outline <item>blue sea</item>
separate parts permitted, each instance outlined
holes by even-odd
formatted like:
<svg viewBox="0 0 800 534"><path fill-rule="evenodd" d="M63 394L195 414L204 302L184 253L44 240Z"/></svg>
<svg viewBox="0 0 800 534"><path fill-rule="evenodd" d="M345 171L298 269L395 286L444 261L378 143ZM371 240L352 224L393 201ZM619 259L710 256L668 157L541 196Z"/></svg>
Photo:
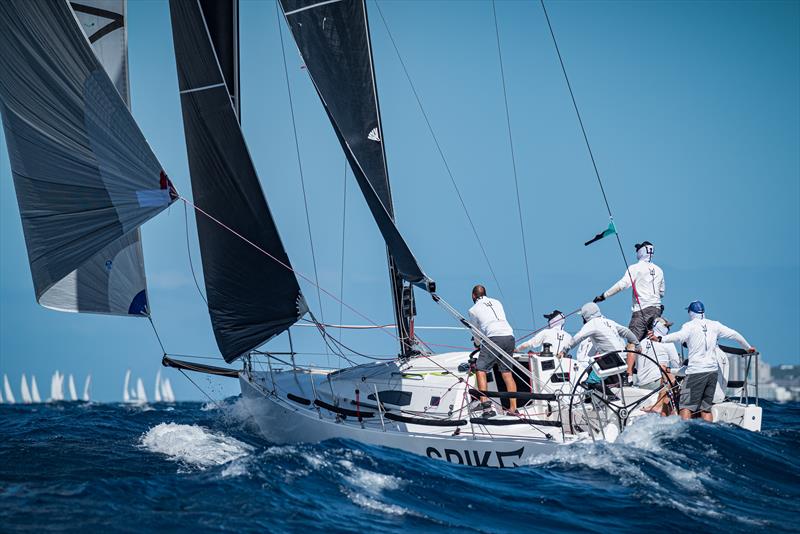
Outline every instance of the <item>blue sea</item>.
<svg viewBox="0 0 800 534"><path fill-rule="evenodd" d="M525 467L506 470L483 469L448 464L385 448L340 441L311 445L273 445L261 438L235 397L218 406L193 403L139 407L111 404L0 405L0 531L173 531L177 532L228 531L294 532L326 529L331 532L465 532L644 531L706 532L798 531L800 516L800 403L776 404L764 402L764 432L753 433L736 428L653 416L636 422L615 444L589 444L566 447Z"/></svg>

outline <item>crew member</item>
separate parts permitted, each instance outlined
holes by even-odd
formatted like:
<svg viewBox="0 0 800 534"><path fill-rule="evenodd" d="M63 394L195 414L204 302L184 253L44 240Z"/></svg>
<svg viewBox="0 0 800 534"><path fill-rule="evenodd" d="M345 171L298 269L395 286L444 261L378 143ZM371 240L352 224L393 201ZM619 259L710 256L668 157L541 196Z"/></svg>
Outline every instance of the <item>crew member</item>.
<svg viewBox="0 0 800 534"><path fill-rule="evenodd" d="M628 268L620 280L605 292L595 298L592 302L599 303L621 291L632 287L632 314L629 327L639 341L643 339L651 328L656 317L660 317L663 310L661 302L665 292L665 284L663 270L651 261L655 247L648 241L635 245L638 262Z"/></svg>
<svg viewBox="0 0 800 534"><path fill-rule="evenodd" d="M629 329L603 316L596 303L585 303L580 311L584 324L580 331L564 346L559 356L565 356L572 347L579 344L586 339L591 339L594 351L593 357L612 352L620 352L626 348L622 340L627 341L627 350L633 349L640 350L639 341Z"/></svg>
<svg viewBox="0 0 800 534"><path fill-rule="evenodd" d="M665 384L670 388L676 382L672 371L678 369L681 365L680 357L673 343L663 343L648 339L642 343L643 351L648 357L636 355L636 384L639 388L654 390L662 389ZM661 391L655 403L644 411L670 415L669 406L666 402L669 398L669 391ZM666 336L672 323L661 317L657 317L653 329L656 336Z"/></svg>
<svg viewBox="0 0 800 534"><path fill-rule="evenodd" d="M733 339L750 353L757 351L739 333L716 321L706 319L702 301L693 301L687 309L690 319L678 332L662 336L651 331L649 338L664 343L685 343L688 349L688 365L686 371L686 377L682 385L680 399L680 415L683 420L699 416L704 420L709 422L714 421L711 410L717 382L718 364L715 354L718 338Z"/></svg>
<svg viewBox="0 0 800 534"><path fill-rule="evenodd" d="M529 340L521 344L516 348L516 352L522 353L544 345L548 343L553 354L557 354L561 351L562 347L572 339L572 336L564 330L566 319L565 315L557 309L552 312L543 316L548 320L548 328L543 329L537 333Z"/></svg>
<svg viewBox="0 0 800 534"><path fill-rule="evenodd" d="M487 373L497 363L508 392L516 392L516 384L513 378L509 362L512 361L515 344L512 327L508 322L501 302L487 296L485 287L477 284L472 291L472 299L474 304L469 310L469 321L483 336L487 338L504 353L498 354L495 349L474 336L475 343L480 347L480 353L476 363L476 370L477 386L480 391L487 391ZM491 403L486 396L480 396L480 407L484 410L483 417L490 417L496 415ZM515 398L510 398L509 403L509 413L517 414L517 403Z"/></svg>

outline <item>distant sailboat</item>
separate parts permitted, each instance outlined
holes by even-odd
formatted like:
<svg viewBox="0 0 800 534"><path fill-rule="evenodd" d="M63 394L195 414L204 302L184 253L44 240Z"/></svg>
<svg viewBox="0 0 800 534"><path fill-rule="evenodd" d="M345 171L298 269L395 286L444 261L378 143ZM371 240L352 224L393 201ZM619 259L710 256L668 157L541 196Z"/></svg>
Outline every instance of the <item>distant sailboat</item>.
<svg viewBox="0 0 800 534"><path fill-rule="evenodd" d="M159 368L156 376L154 394L154 402L161 402L162 400L161 385L162 387L161 378L161 372Z"/></svg>
<svg viewBox="0 0 800 534"><path fill-rule="evenodd" d="M70 397L70 401L77 401L78 399L77 392L75 384L73 375L71 373L68 377L68 389Z"/></svg>
<svg viewBox="0 0 800 534"><path fill-rule="evenodd" d="M143 382L141 378L137 378L136 389L136 399L137 403L147 403L147 397Z"/></svg>
<svg viewBox="0 0 800 534"><path fill-rule="evenodd" d="M63 375L59 371L55 371L51 379L51 392L49 400L51 402L61 401L64 400L63 387Z"/></svg>
<svg viewBox="0 0 800 534"><path fill-rule="evenodd" d="M21 377L21 385L20 383L22 401L23 403L30 404L32 400L25 374L23 373Z"/></svg>
<svg viewBox="0 0 800 534"><path fill-rule="evenodd" d="M91 378L91 374L90 374L86 377L84 385L82 399L85 403L90 401L90 392Z"/></svg>
<svg viewBox="0 0 800 534"><path fill-rule="evenodd" d="M123 402L128 403L132 402L132 398L129 387L131 372L129 368L125 374L123 390Z"/></svg>
<svg viewBox="0 0 800 534"><path fill-rule="evenodd" d="M33 374L31 377L31 389L32 401L35 403L40 403L42 402L37 383L36 379Z"/></svg>
<svg viewBox="0 0 800 534"><path fill-rule="evenodd" d="M4 374L4 390L6 402L10 404L14 404L15 400L7 375Z"/></svg>
<svg viewBox="0 0 800 534"><path fill-rule="evenodd" d="M165 378L161 384L162 388L161 394L164 402L173 403L175 402L175 397L171 385L169 378Z"/></svg>

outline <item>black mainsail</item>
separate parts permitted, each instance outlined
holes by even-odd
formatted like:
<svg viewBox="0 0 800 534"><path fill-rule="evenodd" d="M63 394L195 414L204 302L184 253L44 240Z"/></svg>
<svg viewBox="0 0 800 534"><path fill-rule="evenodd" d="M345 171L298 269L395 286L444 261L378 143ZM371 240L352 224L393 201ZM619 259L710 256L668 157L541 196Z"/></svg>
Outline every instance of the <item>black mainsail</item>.
<svg viewBox="0 0 800 534"><path fill-rule="evenodd" d="M200 6L205 19L209 35L219 63L221 71L237 116L241 124L240 78L239 69L239 17L238 8L239 0L199 0Z"/></svg>
<svg viewBox="0 0 800 534"><path fill-rule="evenodd" d="M404 355L408 352L412 335L410 324L414 312L412 289L402 281L433 291L434 283L424 273L396 226L386 160L365 0L328 1L312 0L280 0L283 11L308 72L323 104L369 208L387 245L395 313Z"/></svg>
<svg viewBox="0 0 800 534"><path fill-rule="evenodd" d="M94 53L66 1L3 0L0 11L0 107L36 297L42 305L60 310L146 316L148 312L138 227L167 207L177 196L161 166L137 126L117 88Z"/></svg>
<svg viewBox="0 0 800 534"><path fill-rule="evenodd" d="M198 211L196 217L209 310L217 343L225 360L230 362L284 331L306 313L307 306L272 217L243 137L199 0L170 0L170 10L187 149L195 205L209 215L224 223L230 231ZM257 249L238 236L243 236L262 250Z"/></svg>

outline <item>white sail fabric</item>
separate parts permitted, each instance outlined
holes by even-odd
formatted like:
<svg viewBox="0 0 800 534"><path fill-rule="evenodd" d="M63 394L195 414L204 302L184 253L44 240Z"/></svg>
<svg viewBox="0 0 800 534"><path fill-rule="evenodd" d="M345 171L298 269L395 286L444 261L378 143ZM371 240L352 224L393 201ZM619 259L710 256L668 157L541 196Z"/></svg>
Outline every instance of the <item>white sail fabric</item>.
<svg viewBox="0 0 800 534"><path fill-rule="evenodd" d="M161 370L159 369L156 376L154 392L154 402L162 402L161 387Z"/></svg>
<svg viewBox="0 0 800 534"><path fill-rule="evenodd" d="M165 378L162 382L162 388L161 392L162 396L164 402L175 403L175 396L173 391L171 385L169 378Z"/></svg>
<svg viewBox="0 0 800 534"><path fill-rule="evenodd" d="M28 404L32 402L31 394L28 385L24 372L21 377L20 392L21 392L22 402Z"/></svg>
<svg viewBox="0 0 800 534"><path fill-rule="evenodd" d="M147 403L147 397L143 382L141 378L137 378L136 389L136 401L140 403Z"/></svg>
<svg viewBox="0 0 800 534"><path fill-rule="evenodd" d="M38 387L36 379L33 374L31 377L31 391L32 401L35 403L41 403L42 401Z"/></svg>
<svg viewBox="0 0 800 534"><path fill-rule="evenodd" d="M7 375L4 374L3 378L4 384L4 389L5 399L7 403L14 404L15 402L15 398L12 391Z"/></svg>
<svg viewBox="0 0 800 534"><path fill-rule="evenodd" d="M90 402L90 390L91 378L91 374L88 374L85 380L83 391L82 400L86 402Z"/></svg>
<svg viewBox="0 0 800 534"><path fill-rule="evenodd" d="M123 390L123 402L127 403L131 402L130 388L129 390L131 372L129 368L125 374Z"/></svg>
<svg viewBox="0 0 800 534"><path fill-rule="evenodd" d="M96 57L68 4L64 1L4 0L0 5L0 107L37 301L45 306L59 310L146 316L148 309L137 228L169 205L177 196L112 81Z"/></svg>
<svg viewBox="0 0 800 534"><path fill-rule="evenodd" d="M68 389L71 401L77 401L78 399L74 378L71 373L68 377Z"/></svg>

